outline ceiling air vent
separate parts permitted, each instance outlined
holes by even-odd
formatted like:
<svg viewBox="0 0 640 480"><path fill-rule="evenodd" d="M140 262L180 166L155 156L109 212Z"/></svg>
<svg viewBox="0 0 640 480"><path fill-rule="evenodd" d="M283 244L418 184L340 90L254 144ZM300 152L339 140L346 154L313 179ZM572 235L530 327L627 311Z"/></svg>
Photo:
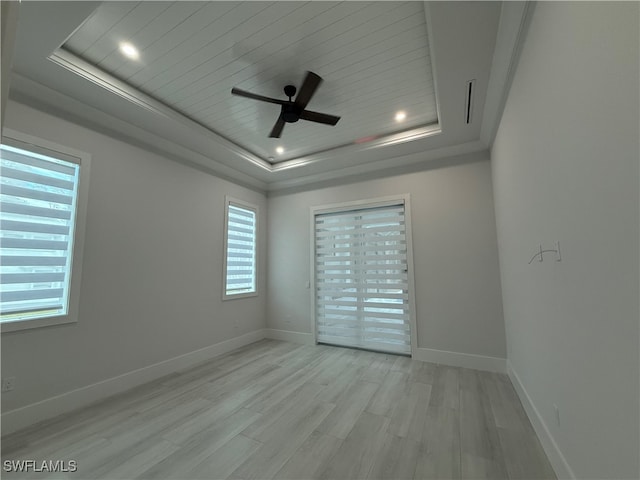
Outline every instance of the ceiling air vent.
<svg viewBox="0 0 640 480"><path fill-rule="evenodd" d="M465 123L470 124L472 120L473 108L474 97L475 85L475 79L466 82L465 97Z"/></svg>

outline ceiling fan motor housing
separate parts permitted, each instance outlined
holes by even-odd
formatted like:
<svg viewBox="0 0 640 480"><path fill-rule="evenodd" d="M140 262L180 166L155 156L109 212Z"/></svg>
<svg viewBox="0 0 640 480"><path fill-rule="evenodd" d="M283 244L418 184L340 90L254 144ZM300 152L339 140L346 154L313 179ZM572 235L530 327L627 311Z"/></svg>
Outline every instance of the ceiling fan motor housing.
<svg viewBox="0 0 640 480"><path fill-rule="evenodd" d="M294 123L298 121L300 117L302 109L301 109L292 103L292 104L282 106L281 116L284 121L288 123Z"/></svg>
<svg viewBox="0 0 640 480"><path fill-rule="evenodd" d="M289 97L290 105L282 105L281 116L284 121L288 123L294 123L299 120L302 109L296 107L293 103L292 99L295 95L297 90L294 85L286 85L284 88L285 95Z"/></svg>

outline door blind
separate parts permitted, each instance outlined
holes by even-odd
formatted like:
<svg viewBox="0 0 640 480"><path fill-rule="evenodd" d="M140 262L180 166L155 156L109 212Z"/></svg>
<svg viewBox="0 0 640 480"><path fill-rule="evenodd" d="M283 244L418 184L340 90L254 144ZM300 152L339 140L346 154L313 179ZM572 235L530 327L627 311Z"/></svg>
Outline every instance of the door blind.
<svg viewBox="0 0 640 480"><path fill-rule="evenodd" d="M317 338L319 342L396 353L410 353L410 329L408 303L407 246L405 232L404 204L315 215L315 261Z"/></svg>

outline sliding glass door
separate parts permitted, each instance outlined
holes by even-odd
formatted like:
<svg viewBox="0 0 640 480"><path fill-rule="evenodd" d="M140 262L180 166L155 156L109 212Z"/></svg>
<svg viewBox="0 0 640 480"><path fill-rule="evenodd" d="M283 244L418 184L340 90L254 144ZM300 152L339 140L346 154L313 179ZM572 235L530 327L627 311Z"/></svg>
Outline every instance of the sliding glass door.
<svg viewBox="0 0 640 480"><path fill-rule="evenodd" d="M404 354L411 354L406 227L404 203L317 213L314 216L315 240L315 298L317 342Z"/></svg>

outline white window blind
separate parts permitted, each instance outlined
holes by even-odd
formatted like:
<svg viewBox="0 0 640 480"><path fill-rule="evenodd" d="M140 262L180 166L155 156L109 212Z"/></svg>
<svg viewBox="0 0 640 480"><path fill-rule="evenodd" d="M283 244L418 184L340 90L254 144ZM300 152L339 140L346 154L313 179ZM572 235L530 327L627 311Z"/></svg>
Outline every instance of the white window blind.
<svg viewBox="0 0 640 480"><path fill-rule="evenodd" d="M0 149L0 307L1 322L7 322L64 315L68 312L74 232L80 165L75 163L8 146L2 145Z"/></svg>
<svg viewBox="0 0 640 480"><path fill-rule="evenodd" d="M256 212L252 209L239 206L228 202L227 207L227 232L226 265L226 284L225 291L226 295L235 295L251 293L256 291Z"/></svg>
<svg viewBox="0 0 640 480"><path fill-rule="evenodd" d="M406 354L411 352L409 312L408 301L407 246L405 230L404 205L392 205L344 212L321 214L315 215L316 311L317 337L318 342Z"/></svg>

